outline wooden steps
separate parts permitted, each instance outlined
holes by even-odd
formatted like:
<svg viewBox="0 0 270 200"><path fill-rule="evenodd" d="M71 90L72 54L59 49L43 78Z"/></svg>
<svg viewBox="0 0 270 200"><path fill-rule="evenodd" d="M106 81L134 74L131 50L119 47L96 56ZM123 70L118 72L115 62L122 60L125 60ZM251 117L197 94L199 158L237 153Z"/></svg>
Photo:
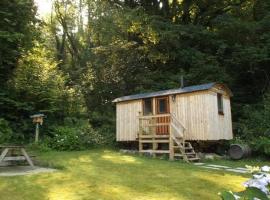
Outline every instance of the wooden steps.
<svg viewBox="0 0 270 200"><path fill-rule="evenodd" d="M185 133L186 129L182 123L176 118L174 114L165 114L168 119L166 123L156 119L162 116L160 115L139 116L139 127L140 127L138 136L139 146L139 153L148 153L155 157L156 155L161 154L169 154L170 160L181 159L187 162L194 162L199 160L199 159L190 142L185 141L184 136L185 138ZM158 128L166 126L169 133L162 135L158 134L160 129Z"/></svg>
<svg viewBox="0 0 270 200"><path fill-rule="evenodd" d="M195 158L189 158L189 161L199 161L201 159L197 157L193 157Z"/></svg>
<svg viewBox="0 0 270 200"><path fill-rule="evenodd" d="M182 139L175 139L175 143L173 147L174 155L174 159L176 159L180 158L186 161L187 162L191 162L198 161L200 160L197 155L192 146L190 142L182 141L180 140Z"/></svg>
<svg viewBox="0 0 270 200"><path fill-rule="evenodd" d="M169 136L158 136L154 135L156 136L150 137L152 136L144 137L140 137L139 142L140 149L139 152L142 153L147 153L155 157L156 155L165 154L173 155L174 156L170 156L171 160L175 160L182 159L186 161L187 162L192 162L199 161L199 159L190 142L185 141L181 141L181 139L177 138L178 139L174 138L172 148L170 148L170 143ZM158 149L158 144L168 144L169 148L169 149L164 150ZM144 149L144 144L149 144L149 145L148 149Z"/></svg>

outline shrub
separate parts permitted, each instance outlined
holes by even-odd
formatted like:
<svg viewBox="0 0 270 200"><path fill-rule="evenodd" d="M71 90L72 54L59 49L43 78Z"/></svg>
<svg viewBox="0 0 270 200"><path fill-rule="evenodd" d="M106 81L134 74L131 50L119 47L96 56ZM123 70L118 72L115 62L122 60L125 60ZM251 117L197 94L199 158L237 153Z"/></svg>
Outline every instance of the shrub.
<svg viewBox="0 0 270 200"><path fill-rule="evenodd" d="M100 135L102 139L102 143L103 145L112 146L116 146L115 129L113 126L109 125L104 125L100 127L97 130L98 134Z"/></svg>
<svg viewBox="0 0 270 200"><path fill-rule="evenodd" d="M51 150L51 149L48 144L49 139L48 141L47 137L46 139L43 139L43 141L38 142L40 143L31 143L28 145L28 149L29 149L36 152L37 151L43 152L47 152Z"/></svg>
<svg viewBox="0 0 270 200"><path fill-rule="evenodd" d="M268 93L263 100L263 101L255 105L251 106L245 106L245 112L244 114L245 118L243 118L237 126L239 131L241 134L241 139L245 141L251 146L253 150L259 153L263 154L270 155L270 100L270 92L268 92Z"/></svg>
<svg viewBox="0 0 270 200"><path fill-rule="evenodd" d="M11 140L12 136L12 130L9 126L8 122L5 119L1 118L0 119L0 144L4 143L8 143Z"/></svg>
<svg viewBox="0 0 270 200"><path fill-rule="evenodd" d="M251 143L252 146L254 150L255 151L262 154L270 155L270 137L264 136L259 136L259 137L252 140Z"/></svg>
<svg viewBox="0 0 270 200"><path fill-rule="evenodd" d="M67 125L60 126L56 126L51 130L51 134L52 136L48 143L51 148L58 150L82 150L87 149L94 146L102 144L103 140L102 136L92 128L88 122L84 120L76 121L68 120L64 123Z"/></svg>

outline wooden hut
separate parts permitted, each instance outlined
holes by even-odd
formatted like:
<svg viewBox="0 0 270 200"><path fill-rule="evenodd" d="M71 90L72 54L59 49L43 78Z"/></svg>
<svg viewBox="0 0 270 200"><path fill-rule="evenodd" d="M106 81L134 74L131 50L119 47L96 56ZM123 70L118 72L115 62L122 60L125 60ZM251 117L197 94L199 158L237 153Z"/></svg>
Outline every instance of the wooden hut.
<svg viewBox="0 0 270 200"><path fill-rule="evenodd" d="M148 93L126 96L117 98L112 102L116 102L116 137L118 142L139 141L139 152L148 152L154 155L159 154L168 153L171 159L180 157L187 161L198 160L197 156L190 142L193 141L209 141L228 140L233 138L232 128L230 98L233 94L226 85L218 83L210 83L199 85ZM166 150L159 148L163 142L169 144Z"/></svg>

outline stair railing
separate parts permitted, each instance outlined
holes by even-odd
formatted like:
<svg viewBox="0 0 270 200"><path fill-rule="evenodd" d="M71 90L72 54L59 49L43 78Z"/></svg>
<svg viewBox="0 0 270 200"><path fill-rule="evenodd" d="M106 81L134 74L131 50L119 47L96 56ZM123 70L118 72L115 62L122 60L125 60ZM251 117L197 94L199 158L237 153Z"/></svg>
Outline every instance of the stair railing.
<svg viewBox="0 0 270 200"><path fill-rule="evenodd" d="M184 125L179 121L174 113L172 113L171 116L171 127L173 128L172 132L172 136L176 138L182 138L184 141L185 133L186 129Z"/></svg>
<svg viewBox="0 0 270 200"><path fill-rule="evenodd" d="M174 113L172 113L171 116L171 123L170 140L170 159L174 159L174 149L173 147L175 142L178 146L179 146L181 154L183 155L183 159L187 162L189 162L186 154L185 153L185 133L186 129L184 125L179 121Z"/></svg>

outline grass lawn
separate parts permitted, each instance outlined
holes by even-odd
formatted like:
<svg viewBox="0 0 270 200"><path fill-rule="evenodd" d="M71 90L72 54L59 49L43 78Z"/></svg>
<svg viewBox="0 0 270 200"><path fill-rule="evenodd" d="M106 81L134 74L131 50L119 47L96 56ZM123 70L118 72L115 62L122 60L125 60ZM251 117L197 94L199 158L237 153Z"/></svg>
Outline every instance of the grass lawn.
<svg viewBox="0 0 270 200"><path fill-rule="evenodd" d="M222 160L216 160L210 161L212 160L205 161L205 163L210 164L215 164L228 166L233 167L245 167L246 165L253 166L257 166L261 167L265 165L266 165L270 166L270 162L265 160L261 160L259 157L258 159L252 158L246 158L248 159L236 160L235 161L229 160L220 159Z"/></svg>
<svg viewBox="0 0 270 200"><path fill-rule="evenodd" d="M154 159L137 156L124 155L112 150L102 150L97 150L76 152L51 152L41 153L38 157L44 162L50 163L56 166L63 166L58 172L51 173L12 177L0 177L0 199L3 200L90 200L118 200L122 199L143 200L141 199L150 200L212 200L219 199L218 192L225 190L241 191L244 188L240 185L247 179L247 175L236 174L210 170L200 168L193 165L180 162L172 162L164 160Z"/></svg>

